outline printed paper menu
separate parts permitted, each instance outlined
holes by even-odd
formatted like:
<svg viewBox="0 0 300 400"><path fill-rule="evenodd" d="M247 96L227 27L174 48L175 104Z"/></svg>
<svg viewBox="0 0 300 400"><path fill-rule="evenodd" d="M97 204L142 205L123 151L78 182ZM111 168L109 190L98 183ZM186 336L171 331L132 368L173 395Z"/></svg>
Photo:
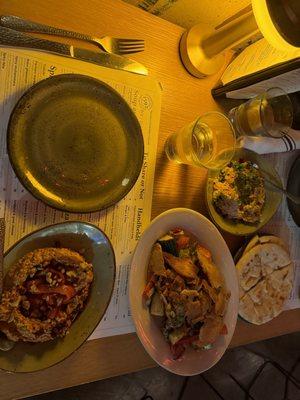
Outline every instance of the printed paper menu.
<svg viewBox="0 0 300 400"><path fill-rule="evenodd" d="M131 257L136 244L143 230L150 221L159 121L161 98L161 89L158 83L151 78L52 55L39 52L6 48L0 48L0 209L0 218L5 218L5 246L6 250L25 235L42 227L69 220L81 220L97 225L108 235L114 247L117 265L115 286L113 296L106 315L90 339L126 333L135 331L131 318L128 303L128 281ZM128 102L135 113L142 127L145 149L143 166L138 181L126 197L115 205L103 211L86 214L76 214L59 211L47 206L32 196L20 183L13 171L9 161L6 149L6 130L9 117L14 106L23 93L35 83L45 78L62 73L79 73L92 76L105 82L119 92L124 99Z"/></svg>
<svg viewBox="0 0 300 400"><path fill-rule="evenodd" d="M300 245L299 247L300 239L300 229L293 220L288 208L286 199L284 197L280 206L276 214L266 226L260 230L264 233L270 233L281 237L287 244L290 250L291 258L294 263L294 285L289 299L284 308L289 309L300 308ZM295 151L291 153L282 153L265 156L274 166L282 179L283 185L286 188L288 174L293 163L297 156L299 156L300 151Z"/></svg>

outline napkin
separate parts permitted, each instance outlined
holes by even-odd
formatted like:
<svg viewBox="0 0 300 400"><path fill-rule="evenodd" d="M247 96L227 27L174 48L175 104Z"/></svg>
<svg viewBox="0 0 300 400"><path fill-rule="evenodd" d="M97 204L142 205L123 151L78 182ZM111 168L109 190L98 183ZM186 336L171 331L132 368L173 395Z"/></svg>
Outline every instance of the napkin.
<svg viewBox="0 0 300 400"><path fill-rule="evenodd" d="M256 153L261 154L275 153L292 151L300 148L300 131L290 129L283 137L279 138L262 137L250 136L243 136L238 139L239 146L249 150L255 151Z"/></svg>

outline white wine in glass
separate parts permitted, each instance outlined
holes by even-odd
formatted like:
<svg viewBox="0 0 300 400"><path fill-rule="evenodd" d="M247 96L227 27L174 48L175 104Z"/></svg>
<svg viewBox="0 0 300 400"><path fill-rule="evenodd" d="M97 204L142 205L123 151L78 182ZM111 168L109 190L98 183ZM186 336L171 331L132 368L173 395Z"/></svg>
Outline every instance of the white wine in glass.
<svg viewBox="0 0 300 400"><path fill-rule="evenodd" d="M169 159L178 163L189 164L196 166L204 167L210 169L218 169L224 167L232 158L234 153L236 140L234 130L230 122L226 116L218 112L210 112L200 117L169 137L166 142L165 147L165 151Z"/></svg>
<svg viewBox="0 0 300 400"><path fill-rule="evenodd" d="M229 117L236 131L238 136L248 135L249 136L268 136L276 138L282 137L287 129L291 127L293 120L293 105L288 95L281 88L270 88L262 94L251 99L237 107L233 108L229 113Z"/></svg>

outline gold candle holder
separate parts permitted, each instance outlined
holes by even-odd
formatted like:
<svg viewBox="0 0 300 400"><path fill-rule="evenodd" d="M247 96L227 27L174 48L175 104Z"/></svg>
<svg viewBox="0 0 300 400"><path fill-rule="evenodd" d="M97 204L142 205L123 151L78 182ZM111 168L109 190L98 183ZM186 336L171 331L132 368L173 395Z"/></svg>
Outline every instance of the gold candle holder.
<svg viewBox="0 0 300 400"><path fill-rule="evenodd" d="M291 0L282 3L282 12L292 21L289 29L287 22L281 22L277 15L277 20L273 21L275 8L274 3L269 0L252 0L252 7L246 7L242 13L238 16L233 17L230 22L218 29L216 29L207 24L200 23L185 32L182 37L180 43L180 53L182 61L188 71L193 75L200 78L216 73L225 65L225 51L230 49L234 51L241 50L248 45L264 36L272 46L280 50L293 51L299 47L299 42L292 39L293 35L287 38L283 30L290 29L296 35L299 29L300 19L300 1ZM284 23L287 25L281 27L279 23Z"/></svg>

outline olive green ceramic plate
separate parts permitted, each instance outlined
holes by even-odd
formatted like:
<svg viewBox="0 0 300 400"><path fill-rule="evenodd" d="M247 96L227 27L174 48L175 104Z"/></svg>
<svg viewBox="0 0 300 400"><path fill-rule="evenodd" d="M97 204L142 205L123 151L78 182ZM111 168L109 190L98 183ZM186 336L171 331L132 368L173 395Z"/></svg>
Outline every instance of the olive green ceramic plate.
<svg viewBox="0 0 300 400"><path fill-rule="evenodd" d="M68 334L63 338L43 343L16 343L14 348L6 352L0 350L0 369L16 372L31 372L49 367L63 360L81 346L92 333L102 319L110 301L113 289L115 277L115 258L113 249L109 240L104 233L95 226L80 222L67 222L46 227L27 236L17 243L5 254L4 263L4 274L21 257L34 249L46 247L65 247L81 252L85 259L94 265L94 279L86 306L82 312L73 323Z"/></svg>
<svg viewBox="0 0 300 400"><path fill-rule="evenodd" d="M294 162L290 170L288 179L287 188L288 192L289 192L294 195L299 196L300 196L300 156L298 156ZM295 203L288 199L287 200L289 210L293 218L295 223L300 227L300 205L295 204Z"/></svg>
<svg viewBox="0 0 300 400"><path fill-rule="evenodd" d="M282 194L265 181L266 198L264 207L263 208L260 222L256 224L247 224L239 222L235 222L225 218L217 212L212 202L213 186L213 180L218 176L219 172L218 170L209 170L206 185L206 200L208 209L211 217L216 224L223 230L236 235L250 235L258 230L266 224L275 213L282 199ZM238 160L240 159L249 160L256 164L265 171L280 185L282 185L281 180L275 169L273 167L268 161L256 153L245 149L237 149L233 158L233 160Z"/></svg>
<svg viewBox="0 0 300 400"><path fill-rule="evenodd" d="M75 74L63 74L46 79L33 86L22 96L12 113L8 127L8 151L15 173L26 188L35 196L53 207L72 212L88 212L100 210L114 204L125 196L136 182L142 166L144 145L140 124L130 107L117 92L105 83L87 76Z"/></svg>

